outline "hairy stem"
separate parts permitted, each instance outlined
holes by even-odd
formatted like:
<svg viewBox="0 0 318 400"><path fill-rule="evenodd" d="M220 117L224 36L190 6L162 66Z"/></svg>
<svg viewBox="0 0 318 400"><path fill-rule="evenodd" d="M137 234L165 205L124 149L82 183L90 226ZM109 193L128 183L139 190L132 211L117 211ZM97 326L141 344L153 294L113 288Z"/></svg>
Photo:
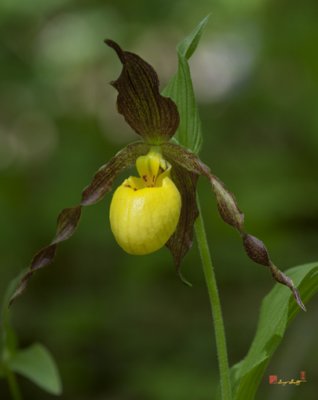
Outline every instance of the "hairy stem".
<svg viewBox="0 0 318 400"><path fill-rule="evenodd" d="M195 231L197 240L206 282L214 325L216 345L220 375L221 395L223 400L232 400L232 395L227 350L225 332L222 313L220 300L218 292L217 284L207 239L202 215L200 207L199 197L197 195L197 203L199 211L199 216L195 223Z"/></svg>

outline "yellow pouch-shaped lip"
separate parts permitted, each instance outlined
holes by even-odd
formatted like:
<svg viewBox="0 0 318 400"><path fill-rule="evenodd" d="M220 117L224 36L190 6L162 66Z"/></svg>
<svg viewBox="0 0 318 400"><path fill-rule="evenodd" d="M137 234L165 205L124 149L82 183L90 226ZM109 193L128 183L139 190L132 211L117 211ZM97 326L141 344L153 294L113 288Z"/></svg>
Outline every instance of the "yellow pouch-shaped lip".
<svg viewBox="0 0 318 400"><path fill-rule="evenodd" d="M180 216L181 204L181 197L177 188L173 182L169 177L165 177L162 181L160 186L149 187L144 185L142 178L130 177L124 181L122 185L118 187L113 196L110 208L110 220L111 228L117 242L127 253L137 255L144 255L155 251L163 247L175 230Z"/></svg>

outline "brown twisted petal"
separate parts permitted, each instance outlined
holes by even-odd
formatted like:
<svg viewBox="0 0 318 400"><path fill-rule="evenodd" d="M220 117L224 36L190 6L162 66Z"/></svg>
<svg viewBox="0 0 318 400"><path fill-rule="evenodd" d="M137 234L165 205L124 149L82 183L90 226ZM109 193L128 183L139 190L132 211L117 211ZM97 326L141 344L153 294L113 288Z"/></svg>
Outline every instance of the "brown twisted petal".
<svg viewBox="0 0 318 400"><path fill-rule="evenodd" d="M149 149L147 144L140 142L136 142L127 146L118 153L106 164L98 170L89 186L85 188L82 194L82 200L81 204L71 208L66 208L58 215L56 234L51 243L43 248L35 254L26 273L24 274L10 300L10 306L14 300L24 292L32 276L36 271L49 265L54 259L58 244L70 238L74 233L79 223L81 214L82 206L94 204L101 200L107 192L111 190L112 183L118 174L128 167L134 164L137 158L141 155L146 154Z"/></svg>
<svg viewBox="0 0 318 400"><path fill-rule="evenodd" d="M104 165L96 172L90 185L85 188L82 195L81 205L85 206L94 204L100 201L106 193L110 191L114 180L119 173L128 167L134 165L136 160L139 156L144 155L149 151L149 145L143 142L135 142L128 145L117 153L108 163Z"/></svg>
<svg viewBox="0 0 318 400"><path fill-rule="evenodd" d="M244 228L244 214L240 210L238 206L234 195L226 189L224 184L216 177L212 175L209 177L214 192L216 196L218 210L220 215L225 222L230 225L236 229L240 232L242 232Z"/></svg>
<svg viewBox="0 0 318 400"><path fill-rule="evenodd" d="M167 143L162 146L165 155L175 159L173 160L186 170L196 174L202 175L208 178L211 184L216 197L219 212L223 220L228 224L235 228L240 234L243 240L243 244L248 257L257 263L269 267L273 277L276 281L288 287L291 291L299 307L306 311L306 309L301 299L300 294L290 278L277 268L272 262L268 252L263 242L254 236L249 234L244 231L244 215L239 209L234 195L227 190L224 185L217 177L212 174L210 170L195 154L184 148L173 143Z"/></svg>
<svg viewBox="0 0 318 400"><path fill-rule="evenodd" d="M270 266L270 261L268 252L263 242L257 238L249 234L244 233L242 237L243 237L243 241L244 247L250 259L259 264L266 266Z"/></svg>
<svg viewBox="0 0 318 400"><path fill-rule="evenodd" d="M159 79L154 69L146 62L136 54L122 50L118 44L111 40L105 40L106 44L115 50L123 66L122 72L117 80L111 83L118 90L117 105L119 113L123 115L126 121L134 131L144 138L148 142L152 144L159 144L169 140L173 136L177 129L179 124L179 114L176 105L170 98L162 96L159 91Z"/></svg>

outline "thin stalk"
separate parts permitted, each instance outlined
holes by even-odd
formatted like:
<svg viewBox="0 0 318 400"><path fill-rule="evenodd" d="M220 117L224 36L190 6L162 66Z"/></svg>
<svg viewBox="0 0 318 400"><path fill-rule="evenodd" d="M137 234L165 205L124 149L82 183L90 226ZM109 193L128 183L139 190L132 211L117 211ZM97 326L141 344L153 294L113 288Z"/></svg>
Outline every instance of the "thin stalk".
<svg viewBox="0 0 318 400"><path fill-rule="evenodd" d="M6 372L6 374L9 387L12 399L13 400L22 400L22 397L19 386L18 385L15 374L9 369L7 367Z"/></svg>
<svg viewBox="0 0 318 400"><path fill-rule="evenodd" d="M206 284L207 286L214 326L217 354L220 374L221 394L223 400L232 400L232 395L227 350L226 339L222 313L221 304L218 292L217 284L211 257L206 235L203 218L200 207L199 197L197 195L197 203L199 210L199 216L195 223L195 231L203 268Z"/></svg>

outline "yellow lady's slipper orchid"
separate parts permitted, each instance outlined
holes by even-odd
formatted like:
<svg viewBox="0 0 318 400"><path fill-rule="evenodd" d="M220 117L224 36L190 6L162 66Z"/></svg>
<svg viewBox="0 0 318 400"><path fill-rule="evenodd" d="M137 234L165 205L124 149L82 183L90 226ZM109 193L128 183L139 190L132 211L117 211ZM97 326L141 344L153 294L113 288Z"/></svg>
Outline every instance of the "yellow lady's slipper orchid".
<svg viewBox="0 0 318 400"><path fill-rule="evenodd" d="M162 157L160 153L152 149L146 156L140 156L136 161L136 166L140 177L129 177L118 187L113 196L110 208L110 222L112 231L118 244L129 254L140 255L151 253L163 247L175 230L180 216L181 206L181 197L177 188L169 176L171 167Z"/></svg>
<svg viewBox="0 0 318 400"><path fill-rule="evenodd" d="M299 294L291 279L282 272L272 263L265 245L257 238L245 232L243 214L240 210L233 195L227 190L223 184L194 153L170 140L178 129L180 118L176 103L170 98L160 94L158 77L154 69L136 54L122 50L118 44L111 40L105 40L106 44L115 50L123 66L120 76L112 84L118 92L117 101L117 109L131 127L143 140L128 145L97 171L90 185L85 188L79 205L62 210L58 217L56 234L51 243L40 250L34 256L28 270L21 279L11 299L10 303L24 291L34 272L48 265L53 261L58 244L70 238L76 230L80 219L82 207L97 203L109 191L116 176L126 168L136 164L140 177L130 177L115 191L110 208L110 218L111 228L118 243L129 254L146 254L156 251L166 244L173 256L177 271L181 278L180 267L181 261L192 245L194 223L199 213L196 201L196 188L198 177L202 175L208 178L215 194L220 215L226 223L232 226L240 233L247 255L254 261L269 268L275 280L290 288L299 306L305 310ZM198 148L198 142L196 138L190 148ZM173 173L170 180L171 168Z"/></svg>

